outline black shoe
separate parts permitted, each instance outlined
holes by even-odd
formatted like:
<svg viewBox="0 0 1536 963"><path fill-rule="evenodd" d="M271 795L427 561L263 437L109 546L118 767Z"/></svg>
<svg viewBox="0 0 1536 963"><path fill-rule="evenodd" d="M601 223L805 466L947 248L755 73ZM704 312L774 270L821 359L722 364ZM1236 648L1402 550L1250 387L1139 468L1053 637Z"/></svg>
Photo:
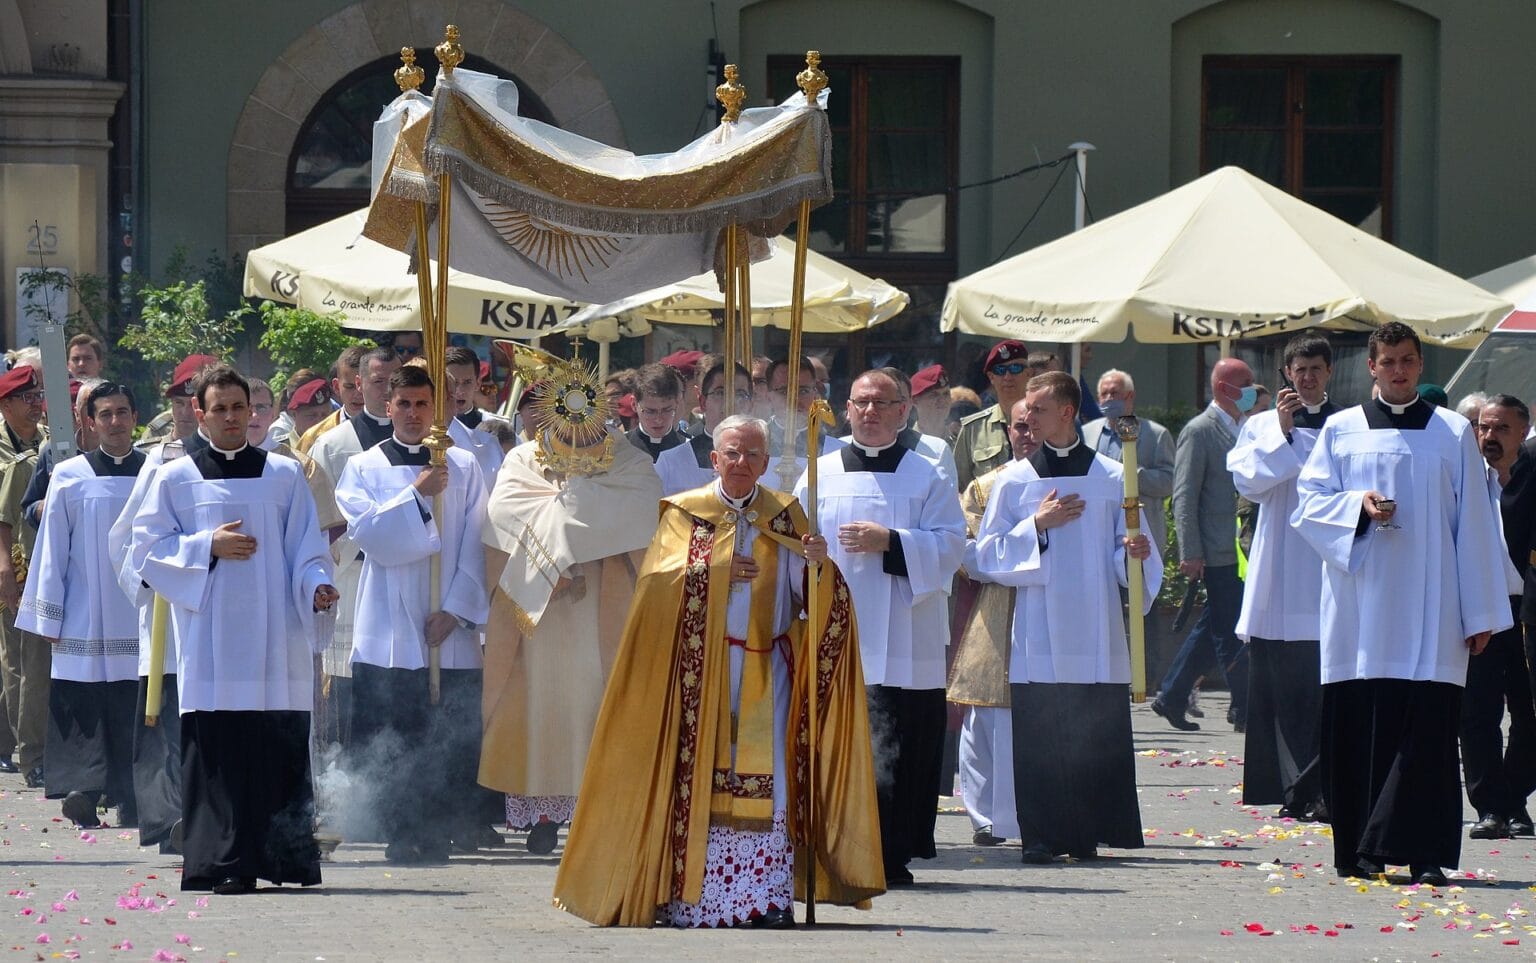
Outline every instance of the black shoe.
<svg viewBox="0 0 1536 963"><path fill-rule="evenodd" d="M1228 723L1233 726L1235 732L1242 733L1246 732L1246 717L1239 717L1234 709L1229 708L1226 718Z"/></svg>
<svg viewBox="0 0 1536 963"><path fill-rule="evenodd" d="M996 846L1006 842L1005 838L995 836L992 832L992 826L987 826L973 832L973 844L986 847Z"/></svg>
<svg viewBox="0 0 1536 963"><path fill-rule="evenodd" d="M1536 825L1527 811L1523 810L1508 819L1507 824L1511 837L1527 837L1536 836Z"/></svg>
<svg viewBox="0 0 1536 963"><path fill-rule="evenodd" d="M1161 716L1174 728L1183 731L1196 731L1200 730L1200 725L1185 718L1185 713L1171 708L1159 700L1154 700L1150 706L1153 712Z"/></svg>
<svg viewBox="0 0 1536 963"><path fill-rule="evenodd" d="M1190 717L1203 719L1205 716L1203 709L1196 705L1190 705L1186 711L1186 715Z"/></svg>
<svg viewBox="0 0 1536 963"><path fill-rule="evenodd" d="M477 827L470 833L477 848L485 849L506 847L507 843L504 837L493 827L489 825L482 825Z"/></svg>
<svg viewBox="0 0 1536 963"><path fill-rule="evenodd" d="M11 757L8 755L0 758L0 773L9 774L19 774L20 770L19 767Z"/></svg>
<svg viewBox="0 0 1536 963"><path fill-rule="evenodd" d="M137 828L138 824L138 819L136 811L132 809L125 809L119 805L118 810L118 828Z"/></svg>
<svg viewBox="0 0 1536 963"><path fill-rule="evenodd" d="M1326 804L1321 801L1316 801L1306 813L1306 819L1313 822L1327 823L1331 823L1331 814Z"/></svg>
<svg viewBox="0 0 1536 963"><path fill-rule="evenodd" d="M1493 814L1483 814L1477 823L1473 825L1469 831L1469 839L1505 839L1511 837L1511 833L1507 824L1503 818Z"/></svg>
<svg viewBox="0 0 1536 963"><path fill-rule="evenodd" d="M1047 847L1040 843L1032 843L1024 848L1021 857L1023 863L1034 865L1044 865L1054 862L1055 856Z"/></svg>
<svg viewBox="0 0 1536 963"><path fill-rule="evenodd" d="M776 929L781 930L795 928L796 924L791 909L770 909L751 919L751 926L755 928Z"/></svg>
<svg viewBox="0 0 1536 963"><path fill-rule="evenodd" d="M95 799L86 793L78 791L73 791L66 795L61 804L62 815L79 827L84 829L100 827L101 823L97 813L97 805Z"/></svg>
<svg viewBox="0 0 1536 963"><path fill-rule="evenodd" d="M559 823L551 821L536 823L529 832L526 843L529 852L540 855L552 853L558 844Z"/></svg>
<svg viewBox="0 0 1536 963"><path fill-rule="evenodd" d="M1448 879L1439 867L1411 867L1412 882L1417 885L1425 885L1437 887L1443 887L1448 885Z"/></svg>
<svg viewBox="0 0 1536 963"><path fill-rule="evenodd" d="M222 878L212 886L212 893L220 895L237 895L256 891L256 879L248 877L231 877Z"/></svg>
<svg viewBox="0 0 1536 963"><path fill-rule="evenodd" d="M387 862L403 865L417 865L423 861L420 847L414 844L401 841L387 843L385 851L385 858Z"/></svg>
<svg viewBox="0 0 1536 963"><path fill-rule="evenodd" d="M911 872L904 866L891 867L887 866L885 870L885 876L887 887L899 886L903 887L915 884L915 879Z"/></svg>
<svg viewBox="0 0 1536 963"><path fill-rule="evenodd" d="M1069 851L1068 855L1072 859L1081 862L1090 862L1097 861L1101 858L1095 847L1087 850L1075 851Z"/></svg>
<svg viewBox="0 0 1536 963"><path fill-rule="evenodd" d="M45 776L43 767L39 765L32 768L25 776L25 783L28 788L44 788L45 784Z"/></svg>
<svg viewBox="0 0 1536 963"><path fill-rule="evenodd" d="M1306 817L1303 809L1287 804L1281 807L1276 814L1276 818L1281 819L1302 819Z"/></svg>

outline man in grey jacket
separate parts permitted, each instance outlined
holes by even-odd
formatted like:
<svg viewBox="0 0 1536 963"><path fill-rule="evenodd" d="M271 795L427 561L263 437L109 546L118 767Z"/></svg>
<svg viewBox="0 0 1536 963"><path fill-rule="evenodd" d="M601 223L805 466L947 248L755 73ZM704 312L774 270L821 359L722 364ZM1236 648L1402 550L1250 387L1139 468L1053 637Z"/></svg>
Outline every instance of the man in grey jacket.
<svg viewBox="0 0 1536 963"><path fill-rule="evenodd" d="M1182 572L1193 581L1205 581L1207 605L1168 670L1151 708L1179 730L1195 730L1200 726L1185 717L1190 688L1215 660L1223 671L1232 694L1228 719L1239 732L1246 728L1247 690L1247 656L1235 631L1244 589L1237 571L1236 528L1236 488L1225 462L1236 440L1240 423L1256 401L1252 372L1246 363L1236 358L1223 358L1214 365L1211 374L1212 401L1208 407L1189 421L1177 439L1173 493L1173 512Z"/></svg>
<svg viewBox="0 0 1536 963"><path fill-rule="evenodd" d="M1145 418L1140 418L1140 433L1138 445L1138 486L1144 509L1145 526L1162 556L1166 555L1167 539L1164 502L1172 494L1175 468L1175 444L1172 436L1163 425ZM1082 429L1084 443L1090 448L1118 461L1123 460L1121 445L1111 420L1135 414L1135 388L1131 374L1111 368L1100 376L1097 386L1097 402L1104 415L1087 422Z"/></svg>

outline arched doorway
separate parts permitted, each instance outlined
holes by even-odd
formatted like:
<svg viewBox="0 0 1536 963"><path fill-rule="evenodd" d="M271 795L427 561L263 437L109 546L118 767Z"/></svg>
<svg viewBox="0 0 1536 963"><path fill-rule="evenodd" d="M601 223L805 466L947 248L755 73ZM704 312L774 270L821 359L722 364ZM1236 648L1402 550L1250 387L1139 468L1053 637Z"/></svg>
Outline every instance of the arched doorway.
<svg viewBox="0 0 1536 963"><path fill-rule="evenodd" d="M369 198L372 126L382 107L400 93L392 75L401 63L398 56L381 58L356 69L329 89L306 117L290 153L285 181L285 232L290 235L368 205ZM557 126L558 122L526 84L513 77L518 87L520 114ZM506 76L505 72L473 54L463 64L469 69ZM433 61L430 49L417 50L418 63L430 65ZM429 95L437 74L430 69L421 91Z"/></svg>

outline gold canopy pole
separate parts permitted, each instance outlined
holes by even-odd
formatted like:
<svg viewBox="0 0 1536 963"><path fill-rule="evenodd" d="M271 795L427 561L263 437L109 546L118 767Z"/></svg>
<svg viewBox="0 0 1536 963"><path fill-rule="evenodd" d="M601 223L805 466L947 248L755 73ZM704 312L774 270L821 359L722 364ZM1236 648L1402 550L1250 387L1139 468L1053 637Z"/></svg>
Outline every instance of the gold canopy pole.
<svg viewBox="0 0 1536 963"><path fill-rule="evenodd" d="M808 746L807 750L806 829L807 855L806 868L806 924L816 925L816 865L821 850L817 800L821 775L816 750L819 737L818 676L820 644L820 565L814 563L808 573L809 651L800 657L806 673ZM787 491L792 487L795 473L794 426L799 384L799 364L802 353L805 275L809 233L810 201L804 198L798 205L792 285L790 342L787 368L785 433L778 471ZM815 463L819 448L819 427L832 421L830 408L818 398L808 413L807 437L808 525L812 534L819 532ZM805 96L808 109L817 109L819 93L828 85L826 75L819 69L820 53L813 50L806 53L806 68L796 76L796 83Z"/></svg>
<svg viewBox="0 0 1536 963"><path fill-rule="evenodd" d="M737 234L734 219L726 230L724 241L724 287L723 340L722 353L727 362L724 374L724 412L727 416L735 414L736 373L734 365L730 363L736 352L735 340L737 331L737 274L735 264L737 253Z"/></svg>
<svg viewBox="0 0 1536 963"><path fill-rule="evenodd" d="M1131 698L1133 703L1146 702L1146 677L1144 609L1145 587L1142 564L1127 555L1128 606L1129 610L1129 650L1131 670ZM1127 538L1135 538L1141 534L1137 449L1140 422L1133 416L1125 416L1118 419L1114 427L1122 446L1125 524Z"/></svg>
<svg viewBox="0 0 1536 963"><path fill-rule="evenodd" d="M753 316L752 311L750 267L751 262L749 238L744 231L737 246L738 278L737 284L738 294L738 313L741 328L738 342L741 362L747 370L751 370Z"/></svg>
<svg viewBox="0 0 1536 963"><path fill-rule="evenodd" d="M430 329L424 312L423 329L428 370L434 386L434 424L424 442L431 454L431 464L435 467L446 466L446 450L454 445L447 432L448 404L445 365L447 298L451 227L451 175L445 172L438 175L437 285ZM445 27L444 40L433 49L446 79L463 60L458 26L450 24ZM437 706L441 699L441 646L428 646L429 702ZM441 555L432 556L430 572L431 611L436 612L441 604ZM434 517L441 520L443 513L443 497L438 493L433 502Z"/></svg>
<svg viewBox="0 0 1536 963"><path fill-rule="evenodd" d="M722 280L724 299L723 324L723 353L726 363L724 374L724 411L726 415L735 414L736 382L736 371L733 363L738 351L738 316L740 310L738 276L738 263L741 253L738 246L738 229L734 218L726 229L723 245L724 259ZM745 87L739 83L739 67L735 64L727 64L724 68L725 81L716 87L715 95L724 110L721 119L721 125L734 125L739 118L747 93Z"/></svg>

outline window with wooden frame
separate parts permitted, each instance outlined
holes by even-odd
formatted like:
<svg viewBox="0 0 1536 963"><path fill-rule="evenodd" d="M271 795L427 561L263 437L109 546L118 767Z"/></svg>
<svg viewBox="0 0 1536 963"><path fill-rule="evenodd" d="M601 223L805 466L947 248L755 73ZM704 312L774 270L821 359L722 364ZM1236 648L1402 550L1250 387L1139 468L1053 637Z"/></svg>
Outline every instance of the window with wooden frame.
<svg viewBox="0 0 1536 963"><path fill-rule="evenodd" d="M1397 56L1293 56L1206 56L1202 63L1200 168L1202 173L1233 164L1375 235L1392 240L1394 147L1396 140L1396 94L1400 62Z"/></svg>
<svg viewBox="0 0 1536 963"><path fill-rule="evenodd" d="M956 215L954 195L949 192L958 171L959 57L827 57L821 62L830 84L829 116L833 137L834 200L813 212L811 246L857 269L873 271L889 279L936 282L952 281L956 268ZM778 103L796 91L794 77L804 66L803 54L768 58L769 96Z"/></svg>

